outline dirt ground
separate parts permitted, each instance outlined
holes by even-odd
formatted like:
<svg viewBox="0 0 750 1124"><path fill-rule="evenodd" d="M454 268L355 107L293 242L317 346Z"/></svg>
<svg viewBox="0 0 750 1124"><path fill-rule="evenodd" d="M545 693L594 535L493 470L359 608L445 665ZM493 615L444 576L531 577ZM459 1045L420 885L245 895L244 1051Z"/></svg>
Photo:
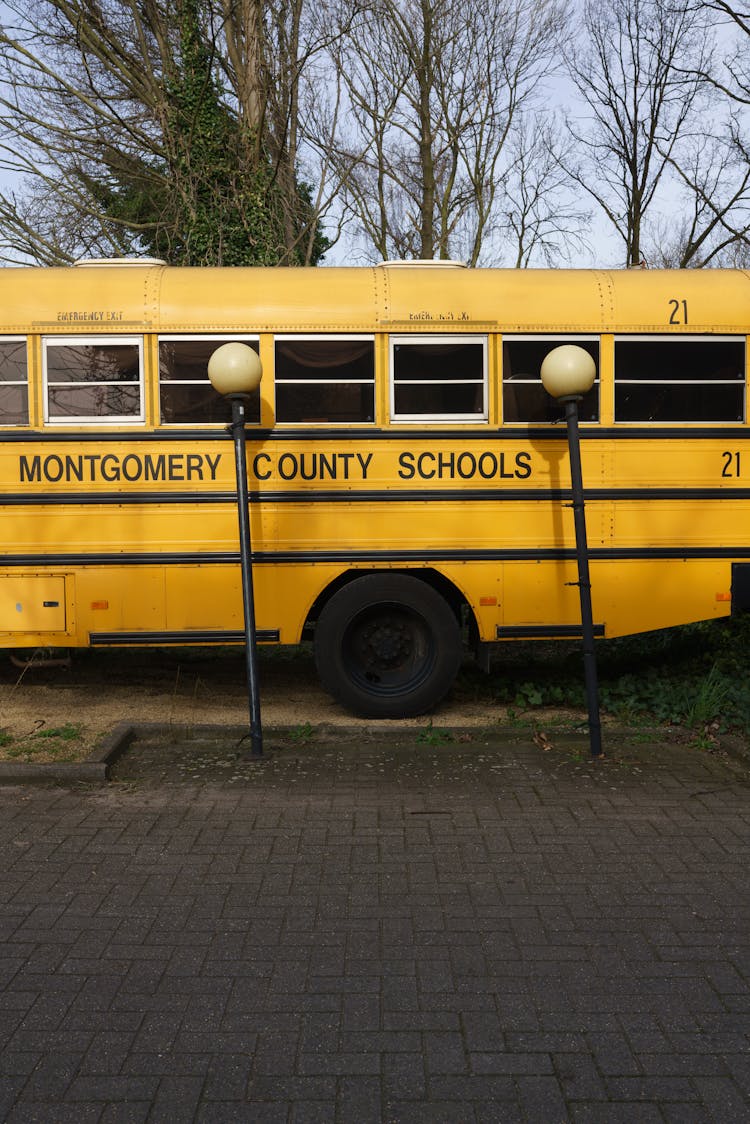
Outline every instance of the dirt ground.
<svg viewBox="0 0 750 1124"><path fill-rule="evenodd" d="M119 650L84 650L71 653L70 664L19 668L7 654L0 656L0 735L0 759L17 757L36 761L74 759L85 756L101 738L122 722L154 722L182 727L212 724L238 725L249 720L244 655L241 649L123 649ZM318 685L311 653L296 649L290 653L262 650L259 659L263 726L298 728L323 725L372 726L372 721L355 718L340 707ZM468 699L465 692L456 692L431 716L395 722L392 726L430 727L487 726L505 719L505 709L492 705L489 689L483 699Z"/></svg>
<svg viewBox="0 0 750 1124"><path fill-rule="evenodd" d="M250 722L244 653L240 648L199 648L75 650L64 663L19 667L7 653L0 654L0 760L41 763L83 760L121 723L155 723L181 732L201 726L245 727ZM266 731L283 730L294 739L322 730L346 727L373 731L414 729L417 739L438 744L446 731L459 732L455 740L470 740L500 731L531 737L542 751L551 748L565 732L576 739L580 731L582 752L588 747L585 712L533 709L523 714L494 702L493 679L468 666L451 693L433 714L416 718L377 722L352 716L320 688L310 650L302 649L259 649L262 723ZM716 751L726 749L743 761L750 762L746 738L740 746L705 731L703 742L696 741L696 731L663 728L622 730L615 719L602 714L604 737L635 744L650 738Z"/></svg>

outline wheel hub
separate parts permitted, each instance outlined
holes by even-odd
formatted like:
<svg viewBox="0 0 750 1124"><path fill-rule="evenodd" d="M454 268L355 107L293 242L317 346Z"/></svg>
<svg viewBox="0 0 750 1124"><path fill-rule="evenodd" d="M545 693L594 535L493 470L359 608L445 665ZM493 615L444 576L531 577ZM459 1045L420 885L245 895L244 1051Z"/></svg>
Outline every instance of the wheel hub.
<svg viewBox="0 0 750 1124"><path fill-rule="evenodd" d="M364 653L368 662L382 666L394 666L404 661L412 653L411 636L409 630L395 622L376 622L364 629L362 635Z"/></svg>

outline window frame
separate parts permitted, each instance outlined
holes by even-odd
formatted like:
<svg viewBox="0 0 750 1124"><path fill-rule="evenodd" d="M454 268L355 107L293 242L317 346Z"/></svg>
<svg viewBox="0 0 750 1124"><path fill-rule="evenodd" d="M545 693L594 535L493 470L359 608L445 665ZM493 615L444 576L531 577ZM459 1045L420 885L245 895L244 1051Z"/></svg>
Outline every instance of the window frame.
<svg viewBox="0 0 750 1124"><path fill-rule="evenodd" d="M23 426L28 427L30 423L30 409L31 405L29 393L30 389L29 368L30 353L29 338L24 334L0 334L0 346L4 343L23 344L25 349L26 363L26 380L7 380L0 382L0 386L16 386L26 389L26 420L21 422L4 422L0 413L0 427L7 428L15 426Z"/></svg>
<svg viewBox="0 0 750 1124"><path fill-rule="evenodd" d="M144 366L144 339L142 335L112 335L88 333L75 336L67 335L42 337L43 420L46 426L107 425L145 425L146 402ZM48 355L50 347L79 347L83 346L122 347L136 347L138 354L138 380L126 383L66 382L50 382L48 370ZM96 385L137 386L139 394L139 414L116 415L104 414L94 414L59 417L50 416L49 387L98 386Z"/></svg>
<svg viewBox="0 0 750 1124"><path fill-rule="evenodd" d="M206 371L206 380L188 379L165 380L163 385L161 377L161 362L160 347L162 342L190 342L194 341L215 343L217 347L229 342L237 342L254 345L253 349L260 356L260 333L206 333L192 332L172 333L158 333L156 340L156 353L158 426L171 429L175 428L226 427L228 421L163 421L162 416L161 389L162 385L183 386L197 385L212 387ZM261 412L259 408L257 420L247 418L245 424L249 427L261 427Z"/></svg>
<svg viewBox="0 0 750 1124"><path fill-rule="evenodd" d="M309 427L310 426L372 426L376 425L377 407L377 345L375 333L369 332L350 332L346 333L328 332L323 333L307 332L287 332L273 334L274 376L274 419L276 425ZM357 341L372 343L373 366L371 379L293 379L279 378L276 369L276 343L333 342L342 342ZM286 420L278 417L277 386L309 385L321 385L330 386L338 384L371 386L373 394L372 419L361 419L350 421L324 420Z"/></svg>
<svg viewBox="0 0 750 1124"><path fill-rule="evenodd" d="M601 385L602 333L528 333L530 332L500 334L498 344L501 361L500 400L502 424L512 426L555 426L566 420L563 409L559 418L535 421L531 420L507 420L505 410L505 388L506 382L503 358L503 350L506 343L519 342L550 343L550 350L562 345L579 345L583 343L596 343L598 348L598 358L594 382L591 389L596 388L598 408L596 419L579 419L582 426L592 426L601 425L602 404ZM518 386L541 386L541 379L511 379L507 383ZM550 401L554 401L549 395Z"/></svg>
<svg viewBox="0 0 750 1124"><path fill-rule="evenodd" d="M737 426L746 425L748 420L747 398L748 354L747 336L740 333L707 334L689 333L672 334L664 333L652 334L619 332L613 334L612 358L613 423L618 426L652 426L656 427L673 426ZM744 375L742 379L721 380L697 379L617 379L617 346L618 342L643 343L667 343L686 346L697 343L738 343L742 345L744 358ZM731 419L620 419L617 415L617 387L628 386L683 386L688 387L733 386L742 388L742 416L741 420Z"/></svg>
<svg viewBox="0 0 750 1124"><path fill-rule="evenodd" d="M438 425L442 424L485 425L489 424L489 335L481 333L442 332L438 333L396 333L388 336L388 366L389 420L394 423L412 425ZM442 386L451 385L482 386L482 408L480 412L466 413L397 413L395 407L396 380L395 375L395 346L421 345L438 346L447 344L482 345L482 380L470 380L466 379L445 381L417 380L405 380L397 385Z"/></svg>

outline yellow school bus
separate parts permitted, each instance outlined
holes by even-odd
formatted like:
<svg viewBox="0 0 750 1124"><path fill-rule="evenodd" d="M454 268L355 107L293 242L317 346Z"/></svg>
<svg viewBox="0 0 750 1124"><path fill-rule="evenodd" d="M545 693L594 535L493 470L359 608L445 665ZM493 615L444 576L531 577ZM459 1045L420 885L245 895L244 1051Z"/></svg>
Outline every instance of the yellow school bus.
<svg viewBox="0 0 750 1124"><path fill-rule="evenodd" d="M399 717L430 711L451 687L466 640L481 653L501 641L581 635L575 544L564 413L542 388L539 371L544 355L563 342L581 346L594 358L598 377L579 408L595 634L609 637L722 616L750 604L750 452L746 402L750 277L742 271L471 270L452 263L387 263L369 268L279 269L188 269L147 261L85 263L69 268L7 268L0 271L0 643L12 649L239 643L244 637L230 406L208 383L207 362L216 347L237 339L257 350L264 370L260 390L247 409L248 480L258 640L289 645L312 636L320 680L349 709L364 716Z"/></svg>

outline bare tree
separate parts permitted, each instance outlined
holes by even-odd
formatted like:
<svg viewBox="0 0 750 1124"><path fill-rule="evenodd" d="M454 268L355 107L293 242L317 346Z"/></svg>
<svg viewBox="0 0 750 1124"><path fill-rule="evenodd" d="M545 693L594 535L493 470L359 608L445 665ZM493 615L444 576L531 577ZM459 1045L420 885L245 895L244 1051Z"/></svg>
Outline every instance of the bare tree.
<svg viewBox="0 0 750 1124"><path fill-rule="evenodd" d="M691 151L673 164L673 171L680 185L675 217L656 226L651 235L651 245L645 249L649 264L678 268L735 264L740 244L750 245L750 159L741 137L734 127L724 134L714 137L697 137Z"/></svg>
<svg viewBox="0 0 750 1124"><path fill-rule="evenodd" d="M670 154L669 161L674 179L679 186L677 216L670 224L665 222L648 255L650 260L668 262L682 268L709 265L734 265L746 260L750 245L750 155L747 136L747 108L750 104L750 68L747 61L750 32L750 9L743 9L724 0L696 0L695 9L700 18L711 23L716 34L717 47L694 72L682 71L691 81L697 77L714 94L710 112L698 123L679 155Z"/></svg>
<svg viewBox="0 0 750 1124"><path fill-rule="evenodd" d="M360 7L355 34L335 40L334 69L342 84L335 94L337 134L332 152L343 187L342 194L354 235L364 245L366 256L408 258L463 257L472 265L500 255L512 225L508 222L505 189L515 156L511 145L524 108L533 104L554 63L556 43L567 16L567 0L381 0L374 0ZM545 201L554 208L551 183Z"/></svg>
<svg viewBox="0 0 750 1124"><path fill-rule="evenodd" d="M307 54L316 47L302 39L304 0L30 0L7 0L7 21L0 31L0 165L22 186L0 197L0 255L10 261L26 255L45 263L68 261L82 253L106 254L146 249L180 262L294 262L315 260L326 247L309 187L297 180L296 92Z"/></svg>
<svg viewBox="0 0 750 1124"><path fill-rule="evenodd" d="M726 31L736 33L722 59L720 64L702 72L702 77L713 85L731 100L744 106L750 105L750 59L748 55L748 40L750 40L750 8L731 3L726 0L697 0L696 8L702 13L710 16Z"/></svg>
<svg viewBox="0 0 750 1124"><path fill-rule="evenodd" d="M563 165L570 154L564 147L564 130L558 121L547 114L536 113L529 118L523 117L514 131L509 148L508 171L503 183L505 229L501 231L507 246L513 248L514 256L510 263L518 268L527 267L534 261L544 262L548 266L558 265L576 251L582 251L587 245L585 232L590 224L590 212L580 206L575 198L571 198Z"/></svg>
<svg viewBox="0 0 750 1124"><path fill-rule="evenodd" d="M306 265L320 255L320 221L328 219L326 246L332 245L341 233L330 211L340 186L330 156L330 133L320 128L312 139L305 118L319 103L321 86L335 83L335 75L331 73L329 51L340 38L351 34L359 5L337 0L214 0L222 32L214 37L220 44L225 39L225 48L217 53L231 99L236 99L241 120L250 122L255 136L263 138L285 208L284 216L286 243ZM300 189L308 200L317 225L308 224L301 239L296 200ZM330 16L335 7L337 18Z"/></svg>
<svg viewBox="0 0 750 1124"><path fill-rule="evenodd" d="M569 122L569 129L580 155L577 162L565 162L572 179L596 201L621 241L626 265L640 265L644 251L644 222L673 166L679 167L680 146L697 123L697 112L703 87L702 73L710 68L711 50L707 20L697 14L690 0L677 0L669 5L662 0L612 0L604 6L597 0L585 0L580 44L567 49L569 74L584 102L589 122Z"/></svg>

